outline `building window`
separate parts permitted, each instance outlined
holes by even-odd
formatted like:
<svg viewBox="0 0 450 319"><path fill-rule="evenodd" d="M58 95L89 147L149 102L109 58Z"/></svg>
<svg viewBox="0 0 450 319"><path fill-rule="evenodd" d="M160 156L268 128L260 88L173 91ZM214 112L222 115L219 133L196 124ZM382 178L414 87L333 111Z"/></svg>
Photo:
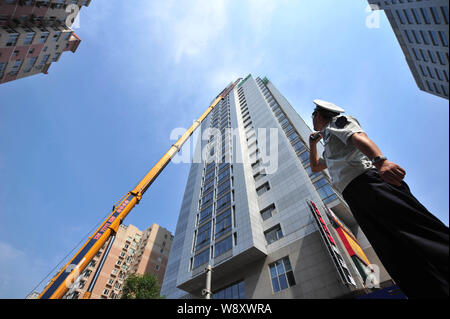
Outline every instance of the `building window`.
<svg viewBox="0 0 450 319"><path fill-rule="evenodd" d="M268 245L284 237L281 229L281 227L279 224L264 232L265 237Z"/></svg>
<svg viewBox="0 0 450 319"><path fill-rule="evenodd" d="M223 171L225 172L220 173L217 179L219 185L225 178L229 177L230 171L228 170Z"/></svg>
<svg viewBox="0 0 450 319"><path fill-rule="evenodd" d="M265 183L261 186L256 189L257 194L260 196L265 193L269 190L270 190L270 186L268 182Z"/></svg>
<svg viewBox="0 0 450 319"><path fill-rule="evenodd" d="M275 293L293 286L296 284L291 265L288 257L279 260L269 265L270 273L272 284L273 292Z"/></svg>
<svg viewBox="0 0 450 319"><path fill-rule="evenodd" d="M265 172L265 170L263 170L257 173L253 176L255 181L255 182L268 175Z"/></svg>
<svg viewBox="0 0 450 319"><path fill-rule="evenodd" d="M443 81L443 78L441 70L437 68L435 68L435 70L437 77L440 81Z"/></svg>
<svg viewBox="0 0 450 319"><path fill-rule="evenodd" d="M40 39L40 43L45 43L49 35L49 32L45 31L47 32L42 32Z"/></svg>
<svg viewBox="0 0 450 319"><path fill-rule="evenodd" d="M308 167L305 167L305 169L307 172L311 180L312 180L320 176L321 176L321 172L313 172L310 166L306 166Z"/></svg>
<svg viewBox="0 0 450 319"><path fill-rule="evenodd" d="M419 67L421 71L422 75L426 77L427 76L427 72L426 71L421 64L420 66L419 64Z"/></svg>
<svg viewBox="0 0 450 319"><path fill-rule="evenodd" d="M401 13L397 10L395 11L398 18L401 24L405 24L405 21Z"/></svg>
<svg viewBox="0 0 450 319"><path fill-rule="evenodd" d="M227 193L227 194L219 199L218 200L216 206L216 211L218 211L222 208L223 208L227 206L231 203L231 197L230 193Z"/></svg>
<svg viewBox="0 0 450 319"><path fill-rule="evenodd" d="M429 67L430 66L426 66L426 68L430 77L433 79L434 79L434 76Z"/></svg>
<svg viewBox="0 0 450 319"><path fill-rule="evenodd" d="M203 189L202 194L206 194L209 191L213 189L214 185L214 179L211 180L203 186Z"/></svg>
<svg viewBox="0 0 450 319"><path fill-rule="evenodd" d="M217 191L217 196L219 196L225 193L225 192L229 192L231 188L231 184L229 179L223 183L218 186Z"/></svg>
<svg viewBox="0 0 450 319"><path fill-rule="evenodd" d="M231 208L230 208L216 218L215 237L216 239L222 236L231 230L232 221L231 216Z"/></svg>
<svg viewBox="0 0 450 319"><path fill-rule="evenodd" d="M441 22L439 15L437 11L436 7L432 7L430 8L433 19L435 23L436 24L440 24Z"/></svg>
<svg viewBox="0 0 450 319"><path fill-rule="evenodd" d="M436 53L438 57L439 61L441 65L445 65L445 59L443 54L441 53L443 52L437 51L436 52Z"/></svg>
<svg viewBox="0 0 450 319"><path fill-rule="evenodd" d="M201 223L206 220L210 218L212 214L213 206L211 205L200 212L199 221L199 223Z"/></svg>
<svg viewBox="0 0 450 319"><path fill-rule="evenodd" d="M448 40L446 35L445 32L441 31L437 32L439 33L439 36L443 45L443 46L448 47Z"/></svg>
<svg viewBox="0 0 450 319"><path fill-rule="evenodd" d="M207 194L202 197L201 202L201 206L204 207L204 206L212 201L214 192L211 192Z"/></svg>
<svg viewBox="0 0 450 319"><path fill-rule="evenodd" d="M296 152L296 153L300 153L304 151L305 149L306 151L306 148L302 141L299 141L293 145L293 147Z"/></svg>
<svg viewBox="0 0 450 319"><path fill-rule="evenodd" d="M35 35L35 32L30 32L29 34L28 32L24 41L24 45L27 45L32 43Z"/></svg>
<svg viewBox="0 0 450 319"><path fill-rule="evenodd" d="M445 24L449 24L449 11L447 6L441 6L440 8L442 13L443 19L444 17Z"/></svg>
<svg viewBox="0 0 450 319"><path fill-rule="evenodd" d="M58 59L60 55L60 53L58 52L56 53L55 54L52 60L54 61L52 62L56 62Z"/></svg>
<svg viewBox="0 0 450 319"><path fill-rule="evenodd" d="M420 8L420 13L421 11L422 17L423 17L426 24L430 24L431 22L430 16L429 15L427 11L426 12L426 8Z"/></svg>
<svg viewBox="0 0 450 319"><path fill-rule="evenodd" d="M408 10L404 9L403 10L403 11L406 17L406 19L408 23L409 24L413 24L413 21L411 16Z"/></svg>
<svg viewBox="0 0 450 319"><path fill-rule="evenodd" d="M212 295L212 299L245 299L245 287L244 282L243 280L239 282L222 289L217 291Z"/></svg>
<svg viewBox="0 0 450 319"><path fill-rule="evenodd" d="M419 14L416 8L412 8L411 10L413 14L415 20L417 24L421 24L421 20L419 16Z"/></svg>
<svg viewBox="0 0 450 319"><path fill-rule="evenodd" d="M429 45L430 43L429 37L428 37L427 33L421 30L420 33L422 38L424 42L424 44Z"/></svg>
<svg viewBox="0 0 450 319"><path fill-rule="evenodd" d="M288 138L290 141L291 142L295 141L298 137L299 139L299 134L298 136L297 131L296 133L295 131L291 133L288 137Z"/></svg>
<svg viewBox="0 0 450 319"><path fill-rule="evenodd" d="M308 162L309 164L310 158L309 152L304 152L300 154L299 157L302 163L302 164L307 165Z"/></svg>
<svg viewBox="0 0 450 319"><path fill-rule="evenodd" d="M219 242L215 245L215 252L214 256L216 257L232 249L232 237L230 236Z"/></svg>
<svg viewBox="0 0 450 319"><path fill-rule="evenodd" d="M331 187L325 179L326 178L321 178L321 179L313 183L316 189L324 203L328 203L332 201L337 198L334 192Z"/></svg>
<svg viewBox="0 0 450 319"><path fill-rule="evenodd" d="M444 95L448 97L448 90L446 86L442 85L441 86L442 90Z"/></svg>
<svg viewBox="0 0 450 319"><path fill-rule="evenodd" d="M211 224L209 221L208 223L201 227L197 230L196 244L195 249L197 250L209 244L210 240L211 232Z"/></svg>
<svg viewBox="0 0 450 319"><path fill-rule="evenodd" d="M272 204L271 205L261 211L260 213L263 220L266 220L272 217L275 210L275 206L276 205Z"/></svg>
<svg viewBox="0 0 450 319"><path fill-rule="evenodd" d="M436 32L432 30L430 30L429 33L430 36L432 41L433 45L437 46L438 45L438 41Z"/></svg>
<svg viewBox="0 0 450 319"><path fill-rule="evenodd" d="M412 30L412 33L416 42L416 43L420 44L422 43L419 36L418 35L416 31L417 30Z"/></svg>
<svg viewBox="0 0 450 319"><path fill-rule="evenodd" d="M214 170L209 173L205 175L204 182L206 183L212 178L215 176L215 172Z"/></svg>
<svg viewBox="0 0 450 319"><path fill-rule="evenodd" d="M17 75L20 68L21 68L23 61L23 60L18 59L20 60L16 60L14 63L10 73L12 75Z"/></svg>
<svg viewBox="0 0 450 319"><path fill-rule="evenodd" d="M24 70L25 73L29 72L31 70L35 63L37 59L37 57L33 57L28 60L28 64L26 68Z"/></svg>
<svg viewBox="0 0 450 319"><path fill-rule="evenodd" d="M207 249L206 250L198 254L194 257L193 269L197 268L202 265L206 264L209 260L210 251L211 250Z"/></svg>
<svg viewBox="0 0 450 319"><path fill-rule="evenodd" d="M420 61L420 59L421 61L420 56L417 52L416 48L412 48L413 53L416 59L416 60Z"/></svg>
<svg viewBox="0 0 450 319"><path fill-rule="evenodd" d="M410 33L408 30L404 30L404 32L407 38L409 43L413 43Z"/></svg>

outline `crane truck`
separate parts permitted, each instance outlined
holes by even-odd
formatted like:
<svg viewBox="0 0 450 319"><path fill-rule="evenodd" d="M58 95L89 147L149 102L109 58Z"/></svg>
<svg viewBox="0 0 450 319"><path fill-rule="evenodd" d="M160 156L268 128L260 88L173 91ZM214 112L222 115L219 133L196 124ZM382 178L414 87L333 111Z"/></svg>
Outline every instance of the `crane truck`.
<svg viewBox="0 0 450 319"><path fill-rule="evenodd" d="M103 221L101 225L88 239L78 251L57 273L50 281L38 297L40 299L62 299L79 275L86 267L101 248L117 231L120 225L133 208L138 204L147 190L171 160L202 122L220 101L228 95L241 80L241 77L234 82L229 84L214 100L207 109L191 126L153 167L138 184L135 188L124 195L113 207L111 214ZM89 299L91 292L88 290L82 298Z"/></svg>

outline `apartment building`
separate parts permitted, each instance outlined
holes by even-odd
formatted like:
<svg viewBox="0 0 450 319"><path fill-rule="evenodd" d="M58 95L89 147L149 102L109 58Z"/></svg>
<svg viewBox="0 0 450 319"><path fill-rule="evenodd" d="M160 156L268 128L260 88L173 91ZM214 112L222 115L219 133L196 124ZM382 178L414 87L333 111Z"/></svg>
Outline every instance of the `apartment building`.
<svg viewBox="0 0 450 319"><path fill-rule="evenodd" d="M122 224L119 229L115 237L108 240L86 268L81 274L66 294L64 298L71 299L82 299L87 290L91 292L91 299L115 299L120 298L125 280L128 276L133 274L142 275L148 273L155 275L160 283L163 281L173 237L170 231L156 224L154 224L144 231L139 230L136 226Z"/></svg>
<svg viewBox="0 0 450 319"><path fill-rule="evenodd" d="M92 0L0 0L0 84L41 73L47 74L52 63L58 61L63 53L69 51L75 53L81 40L73 31L71 27L80 9L84 6L88 6Z"/></svg>
<svg viewBox="0 0 450 319"><path fill-rule="evenodd" d="M373 10L384 10L407 61L408 65L417 84L419 89L449 100L449 4L448 0L388 0L384 1L376 0L368 0Z"/></svg>

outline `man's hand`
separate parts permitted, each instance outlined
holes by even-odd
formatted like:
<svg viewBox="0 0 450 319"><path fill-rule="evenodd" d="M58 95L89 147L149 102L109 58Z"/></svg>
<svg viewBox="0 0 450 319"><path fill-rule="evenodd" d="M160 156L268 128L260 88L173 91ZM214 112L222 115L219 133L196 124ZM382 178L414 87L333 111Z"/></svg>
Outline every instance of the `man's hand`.
<svg viewBox="0 0 450 319"><path fill-rule="evenodd" d="M403 179L406 173L405 170L398 165L394 163L387 160L383 161L375 164L375 165L379 172L380 177L387 182L396 186L400 186Z"/></svg>
<svg viewBox="0 0 450 319"><path fill-rule="evenodd" d="M322 135L318 132L313 132L315 133L311 133L309 137L309 143L311 149L313 145L314 146L322 139Z"/></svg>
<svg viewBox="0 0 450 319"><path fill-rule="evenodd" d="M310 134L309 138L310 152L310 165L312 172L316 173L317 172L321 171L327 168L325 161L318 156L316 146L318 142L322 139L322 135L318 132L317 132Z"/></svg>

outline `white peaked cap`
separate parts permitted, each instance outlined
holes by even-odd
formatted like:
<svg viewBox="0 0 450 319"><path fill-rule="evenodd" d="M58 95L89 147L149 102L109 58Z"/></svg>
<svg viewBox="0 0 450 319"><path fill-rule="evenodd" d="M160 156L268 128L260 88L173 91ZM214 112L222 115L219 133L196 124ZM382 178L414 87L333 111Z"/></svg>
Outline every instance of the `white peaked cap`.
<svg viewBox="0 0 450 319"><path fill-rule="evenodd" d="M345 111L345 110L338 106L330 102L325 101L317 99L316 98L313 102L319 107L328 111L330 111L336 113L344 113Z"/></svg>

